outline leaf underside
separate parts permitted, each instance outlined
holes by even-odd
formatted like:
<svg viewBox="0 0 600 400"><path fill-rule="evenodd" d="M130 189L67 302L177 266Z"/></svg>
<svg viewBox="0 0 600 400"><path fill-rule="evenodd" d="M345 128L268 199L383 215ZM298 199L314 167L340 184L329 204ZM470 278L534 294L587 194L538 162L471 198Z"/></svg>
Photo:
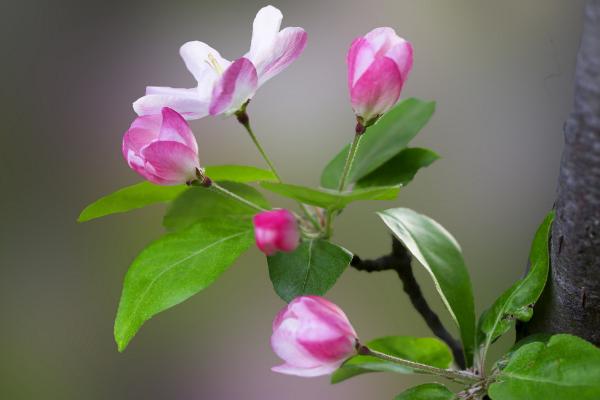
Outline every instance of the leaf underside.
<svg viewBox="0 0 600 400"><path fill-rule="evenodd" d="M470 278L458 243L449 232L433 219L406 208L395 208L386 210L378 213L388 227L432 277L436 288L442 299L459 328L465 354L465 359L469 367L472 363L475 341L475 316L473 294Z"/></svg>
<svg viewBox="0 0 600 400"><path fill-rule="evenodd" d="M371 349L382 352L389 355L429 365L440 368L447 368L452 364L453 358L451 352L446 344L436 338L422 338L407 336L391 336L379 338L371 341L366 345ZM331 378L331 383L338 383L358 375L371 372L380 372L413 373L410 368L394 363L370 356L357 355L349 359L339 368L333 374Z"/></svg>
<svg viewBox="0 0 600 400"><path fill-rule="evenodd" d="M526 276L518 281L498 298L491 307L482 314L479 324L479 343L485 347L483 351L485 354L490 344L510 329L516 319L523 321L527 321L531 319L533 312L533 306L540 296L546 283L550 264L548 244L550 237L551 227L555 212L550 212L539 227L532 243L529 257L530 267Z"/></svg>

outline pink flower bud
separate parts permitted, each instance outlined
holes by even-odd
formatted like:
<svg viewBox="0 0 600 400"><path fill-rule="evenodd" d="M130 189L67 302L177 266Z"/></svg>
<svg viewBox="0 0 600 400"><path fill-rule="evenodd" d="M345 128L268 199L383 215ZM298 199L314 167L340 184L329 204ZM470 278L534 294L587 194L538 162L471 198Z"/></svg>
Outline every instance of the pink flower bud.
<svg viewBox="0 0 600 400"><path fill-rule="evenodd" d="M196 169L200 167L198 159L198 147L194 136L189 126L183 117L175 111L167 107L161 109L161 114L142 116L135 119L123 137L122 150L124 157L131 168L150 182L161 185L172 185L185 183L196 178Z"/></svg>
<svg viewBox="0 0 600 400"><path fill-rule="evenodd" d="M271 346L273 350L286 363L272 368L272 371L292 375L311 377L329 374L336 370L345 360L356 353L357 335L343 311L336 305L321 297L315 296L303 296L296 298L280 311L273 321L273 333L271 339Z"/></svg>
<svg viewBox="0 0 600 400"><path fill-rule="evenodd" d="M261 212L253 217L256 245L261 251L267 255L272 255L278 251L289 252L294 251L298 245L300 237L295 217L290 211L283 209Z"/></svg>
<svg viewBox="0 0 600 400"><path fill-rule="evenodd" d="M347 55L348 71L348 83L352 106L356 115L366 123L389 110L398 100L403 86L413 65L413 49L410 43L397 35L393 29L388 27L381 27L373 30L365 35L354 40Z"/></svg>

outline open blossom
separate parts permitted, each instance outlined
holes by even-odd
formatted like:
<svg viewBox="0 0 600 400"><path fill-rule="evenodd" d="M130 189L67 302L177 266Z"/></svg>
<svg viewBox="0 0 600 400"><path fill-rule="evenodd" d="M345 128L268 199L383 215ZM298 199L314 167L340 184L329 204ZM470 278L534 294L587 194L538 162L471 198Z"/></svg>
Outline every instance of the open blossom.
<svg viewBox="0 0 600 400"><path fill-rule="evenodd" d="M231 114L239 110L246 101L252 98L258 88L267 81L279 73L294 61L302 52L306 44L306 32L300 27L288 27L280 31L280 27L283 17L281 12L273 6L267 6L258 11L254 21L250 50L242 57L232 62L225 59L215 50L203 42L193 41L185 43L180 50L180 54L189 70L197 81L197 88L184 89L165 87L147 87L146 95L134 102L133 107L138 115L156 114L163 106L173 108L187 119L198 119L208 115Z"/></svg>
<svg viewBox="0 0 600 400"><path fill-rule="evenodd" d="M171 185L185 183L196 178L196 170L200 168L198 157L198 147L194 136L185 119L175 111L165 107L159 114L137 117L123 136L122 151L124 157L131 168L150 182L161 185Z"/></svg>
<svg viewBox="0 0 600 400"><path fill-rule="evenodd" d="M347 55L348 71L348 85L353 109L356 115L361 118L365 123L384 113L394 106L398 100L404 83L412 67L413 61L413 51L411 43L398 36L392 28L386 27L381 27L373 30L365 35L354 40Z"/></svg>
<svg viewBox="0 0 600 400"><path fill-rule="evenodd" d="M324 298L316 296L304 296L296 298L280 311L273 321L273 333L271 339L271 346L273 351L286 362L271 369L275 372L306 377L311 377L329 374L336 370L345 360L354 354L357 341L357 335L343 311L337 306Z"/></svg>
<svg viewBox="0 0 600 400"><path fill-rule="evenodd" d="M300 236L295 217L290 211L284 209L274 210L262 212L254 216L253 220L254 226L256 246L267 255L271 255L279 251L290 252L296 249L299 243Z"/></svg>

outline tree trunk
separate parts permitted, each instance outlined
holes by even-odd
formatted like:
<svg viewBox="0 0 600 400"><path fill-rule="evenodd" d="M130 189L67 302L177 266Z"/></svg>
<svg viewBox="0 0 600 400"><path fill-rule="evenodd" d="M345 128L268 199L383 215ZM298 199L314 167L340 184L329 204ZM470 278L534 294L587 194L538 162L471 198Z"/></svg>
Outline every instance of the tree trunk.
<svg viewBox="0 0 600 400"><path fill-rule="evenodd" d="M551 271L545 291L535 308L532 321L519 327L519 336L542 332L549 333L569 333L582 337L598 346L600 342L600 0L588 0L585 9L585 19L580 48L578 53L575 77L574 109L564 127L565 145L562 157L558 182L557 198L555 204L556 214L550 243Z"/></svg>

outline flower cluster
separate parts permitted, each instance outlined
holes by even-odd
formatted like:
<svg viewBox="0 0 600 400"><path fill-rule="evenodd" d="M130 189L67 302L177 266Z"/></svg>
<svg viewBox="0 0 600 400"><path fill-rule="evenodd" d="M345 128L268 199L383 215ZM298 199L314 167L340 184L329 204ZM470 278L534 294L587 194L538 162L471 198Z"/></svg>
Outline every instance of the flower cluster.
<svg viewBox="0 0 600 400"><path fill-rule="evenodd" d="M268 6L260 9L254 20L250 48L247 53L233 61L223 58L219 52L203 42L191 41L181 45L180 54L187 68L197 81L196 88L147 87L145 95L133 103L133 109L138 115L124 135L122 147L123 155L131 169L150 182L160 185L186 184L219 187L206 176L198 160L198 144L187 121L209 116L236 114L254 139L254 135L249 127L246 106L259 87L281 72L300 56L306 46L307 34L301 27L288 27L281 30L282 14L276 7ZM277 372L309 377L331 373L356 351L358 342L356 333L342 310L331 302L316 296L297 297L277 315L273 324L272 348L286 363L272 369ZM395 105L412 66L412 45L397 35L392 28L377 28L353 41L347 56L350 102L358 121L357 135ZM262 210L253 217L256 246L269 257L280 252L293 252L301 242L301 235L297 216L286 209ZM269 159L255 139L261 153L277 178L279 177ZM341 181L340 191L344 188L344 176ZM225 194L235 195L221 188Z"/></svg>

